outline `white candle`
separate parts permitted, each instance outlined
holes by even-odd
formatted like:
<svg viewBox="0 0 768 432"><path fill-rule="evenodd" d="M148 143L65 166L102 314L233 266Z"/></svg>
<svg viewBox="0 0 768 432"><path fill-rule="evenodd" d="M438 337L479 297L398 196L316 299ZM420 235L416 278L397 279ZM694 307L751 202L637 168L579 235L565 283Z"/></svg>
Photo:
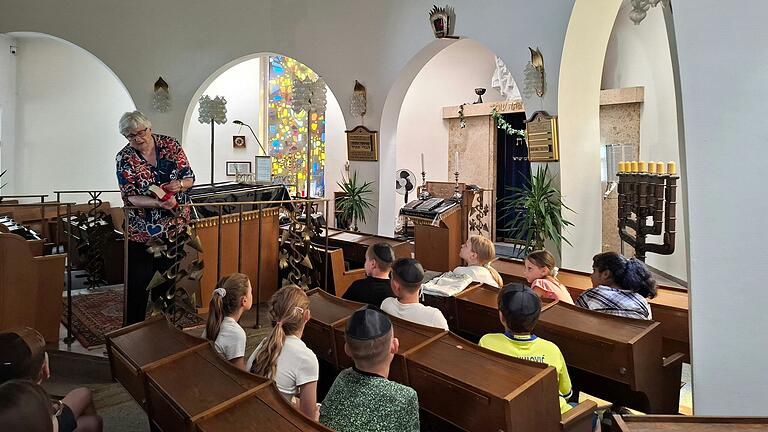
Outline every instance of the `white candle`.
<svg viewBox="0 0 768 432"><path fill-rule="evenodd" d="M424 155L425 154L421 153L421 166L422 172L425 172L424 161Z"/></svg>
<svg viewBox="0 0 768 432"><path fill-rule="evenodd" d="M457 150L455 153L455 160L456 172L458 172L460 171L459 158L459 153Z"/></svg>

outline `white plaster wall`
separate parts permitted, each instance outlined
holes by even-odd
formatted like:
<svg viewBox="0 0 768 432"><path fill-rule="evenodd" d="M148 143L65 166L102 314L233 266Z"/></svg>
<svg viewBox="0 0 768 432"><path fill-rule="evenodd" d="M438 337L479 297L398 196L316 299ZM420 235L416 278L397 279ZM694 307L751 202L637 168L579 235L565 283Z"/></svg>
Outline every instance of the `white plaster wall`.
<svg viewBox="0 0 768 432"><path fill-rule="evenodd" d="M600 179L600 161L599 98L604 59L615 17L620 5L620 0L607 1L577 0L573 8L565 39L559 79L558 108L562 114L558 118L560 152L559 177L563 200L574 212L568 212L567 217L575 226L564 229L564 233L573 246L563 243L561 255L562 267L591 272L592 256L601 251L602 223L602 193Z"/></svg>
<svg viewBox="0 0 768 432"><path fill-rule="evenodd" d="M491 78L495 69L495 54L485 45L470 39L462 39L441 51L429 61L414 79L405 96L400 113L396 138L396 169L410 169L421 183L421 156L423 152L428 181L452 181L453 177L448 178L448 122L442 118L442 107L471 103L477 99L474 89L481 86L487 89L482 99L486 102L504 100L497 89L491 88ZM404 202L403 195L395 195L395 206L390 209L390 217L394 218ZM395 171L391 171L390 177L393 184L395 179ZM415 200L415 192L408 197Z"/></svg>
<svg viewBox="0 0 768 432"><path fill-rule="evenodd" d="M674 3L674 21L678 52L684 117L685 150L682 156L687 170L689 238L692 351L695 415L716 415L768 416L768 375L761 370L768 343L768 321L765 316L768 292L765 287L768 236L764 221L768 208L765 190L765 168L767 161L768 130L764 127L768 94L768 56L763 55L768 34L765 19L768 14L768 3L761 0L743 0L727 3L711 0Z"/></svg>
<svg viewBox="0 0 768 432"><path fill-rule="evenodd" d="M264 140L259 121L261 108L260 99L260 58L255 58L236 65L219 75L202 93L213 98L223 95L227 102L227 123L214 125L214 173L216 182L234 180L235 176L225 176L226 161L251 161L253 170L255 156L262 154L261 149L248 128L233 124L232 120L240 120L252 127L263 145ZM198 122L199 103L196 103L184 139L184 149L194 170L197 184L210 183L210 157L211 125ZM233 135L244 135L246 140L246 149L233 148L232 141Z"/></svg>
<svg viewBox="0 0 768 432"><path fill-rule="evenodd" d="M149 110L152 86L158 75L162 75L174 90L174 104L169 112L152 116L156 128L176 136L180 135L187 107L197 89L219 66L254 52L275 52L293 57L310 66L324 78L342 105L348 125L356 124L346 107L356 78L368 88L369 113L365 125L379 130L383 108L391 87L406 64L433 40L426 13L434 3L427 0L364 0L353 2L346 0L233 0L215 4L194 0L111 2L99 0L81 0L76 2L5 0L0 18L0 32L19 31L39 31L57 36L81 46L103 60L123 81L141 110ZM549 91L543 101L543 107L553 113L557 111L558 74L564 36L573 0L540 0L534 3L527 0L456 0L451 3L458 13L456 33L483 43L500 56L513 71L521 71L530 57L527 46L539 46L544 54L549 80ZM379 164L354 164L368 180L389 179L394 165L394 143L387 137L395 130L381 128L381 165L391 155L391 166L379 171ZM394 205L393 182L376 184L388 191L377 197L380 209ZM379 220L362 227L368 231L377 231ZM392 100L393 116L398 114L401 100Z"/></svg>
<svg viewBox="0 0 768 432"><path fill-rule="evenodd" d="M606 53L602 79L602 89L608 89L639 86L644 87L644 102L641 106L640 141L641 161L675 161L679 163L679 142L674 77L665 21L661 8L650 9L641 25L637 26L627 17L631 8L628 1L624 1L616 19ZM685 229L684 189L682 185L678 188L677 226L675 252L671 255L648 254L646 263L679 279L687 281L687 263ZM648 236L648 242L662 243L661 236ZM685 172L680 168L679 174L684 176Z"/></svg>
<svg viewBox="0 0 768 432"><path fill-rule="evenodd" d="M16 41L12 38L4 35L0 35L0 172L8 170L0 180L0 185L7 183L1 193L7 195L13 194L16 181L16 171L13 167L15 140L16 84L16 56L10 53L10 47L16 45Z"/></svg>
<svg viewBox="0 0 768 432"><path fill-rule="evenodd" d="M118 132L118 121L123 112L135 109L127 90L105 65L86 51L69 43L43 35L16 34L18 48L17 61L17 95L15 156L8 168L16 171L13 192L18 193L51 193L55 189L117 189L115 173L115 155L127 142Z"/></svg>

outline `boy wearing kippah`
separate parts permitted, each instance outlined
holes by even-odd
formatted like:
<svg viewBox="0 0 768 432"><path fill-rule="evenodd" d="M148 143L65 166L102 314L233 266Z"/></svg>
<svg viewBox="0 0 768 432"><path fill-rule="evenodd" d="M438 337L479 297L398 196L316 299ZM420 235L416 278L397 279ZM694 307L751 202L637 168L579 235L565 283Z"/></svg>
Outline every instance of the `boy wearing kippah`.
<svg viewBox="0 0 768 432"><path fill-rule="evenodd" d="M527 287L519 283L514 283L505 286L498 295L499 319L506 329L505 333L487 334L480 339L479 345L485 348L514 357L547 364L555 368L557 372L559 387L561 414L572 408L566 400L572 396L572 386L564 358L560 350L554 343L535 336L532 332L538 320L541 309L541 302L538 296Z"/></svg>
<svg viewBox="0 0 768 432"><path fill-rule="evenodd" d="M397 298L387 298L381 304L381 309L388 314L402 319L424 325L448 330L448 323L441 311L436 308L424 305L419 302L419 292L424 276L424 271L421 265L416 259L404 258L396 261L392 267L392 278L391 283L393 292Z"/></svg>
<svg viewBox="0 0 768 432"><path fill-rule="evenodd" d="M386 243L379 243L369 246L366 252L365 268L366 278L354 281L343 295L342 298L353 301L370 304L378 307L386 298L395 297L390 286L389 274L394 260L394 252L391 246Z"/></svg>
<svg viewBox="0 0 768 432"><path fill-rule="evenodd" d="M349 319L345 333L345 351L354 361L355 366L342 371L332 385L320 408L319 422L339 432L419 432L419 411L417 394L412 388L387 380L390 364L399 347L399 341L394 336L391 322L387 316L378 310L367 308L356 311Z"/></svg>
<svg viewBox="0 0 768 432"><path fill-rule="evenodd" d="M27 380L40 384L50 377L50 372L47 353L45 351L45 342L42 335L32 328L25 327L17 329L0 332L0 384L13 380ZM103 429L102 419L96 413L93 403L91 390L85 388L76 388L68 393L61 401L61 410L55 416L57 432L70 432L76 430L80 432L94 431L99 432Z"/></svg>

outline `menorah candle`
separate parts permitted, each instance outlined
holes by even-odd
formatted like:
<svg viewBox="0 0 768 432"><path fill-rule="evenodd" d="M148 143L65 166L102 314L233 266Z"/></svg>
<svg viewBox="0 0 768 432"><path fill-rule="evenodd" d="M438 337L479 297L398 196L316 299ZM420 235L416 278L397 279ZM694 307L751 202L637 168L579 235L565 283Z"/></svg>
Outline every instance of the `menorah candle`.
<svg viewBox="0 0 768 432"><path fill-rule="evenodd" d="M671 175L676 175L676 164L674 161L670 161L667 165L667 172Z"/></svg>
<svg viewBox="0 0 768 432"><path fill-rule="evenodd" d="M425 154L421 153L421 171L424 172L425 172L424 161L424 155Z"/></svg>
<svg viewBox="0 0 768 432"><path fill-rule="evenodd" d="M457 151L455 152L456 168L456 172L460 172L459 156L459 152Z"/></svg>
<svg viewBox="0 0 768 432"><path fill-rule="evenodd" d="M640 161L639 164L639 172L644 173L648 172L648 166L647 162L643 161Z"/></svg>
<svg viewBox="0 0 768 432"><path fill-rule="evenodd" d="M625 170L625 162L621 161L618 165L618 172L623 173Z"/></svg>
<svg viewBox="0 0 768 432"><path fill-rule="evenodd" d="M654 161L650 161L649 163L648 161L648 172L651 174L656 174L657 168L656 169L656 164Z"/></svg>
<svg viewBox="0 0 768 432"><path fill-rule="evenodd" d="M658 162L656 165L657 174L665 174L666 172L666 165L662 162Z"/></svg>
<svg viewBox="0 0 768 432"><path fill-rule="evenodd" d="M632 161L631 164L631 172L636 173L639 171L638 161Z"/></svg>

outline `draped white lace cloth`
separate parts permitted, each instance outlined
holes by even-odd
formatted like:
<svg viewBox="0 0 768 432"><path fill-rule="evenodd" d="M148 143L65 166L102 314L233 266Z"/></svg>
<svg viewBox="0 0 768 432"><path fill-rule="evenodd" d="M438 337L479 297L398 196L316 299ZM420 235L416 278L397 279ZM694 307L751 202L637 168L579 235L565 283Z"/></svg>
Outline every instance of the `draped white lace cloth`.
<svg viewBox="0 0 768 432"><path fill-rule="evenodd" d="M491 80L491 88L497 88L501 94L508 101L517 100L521 100L522 98L520 91L511 73L500 57L496 56L495 61L496 67Z"/></svg>

